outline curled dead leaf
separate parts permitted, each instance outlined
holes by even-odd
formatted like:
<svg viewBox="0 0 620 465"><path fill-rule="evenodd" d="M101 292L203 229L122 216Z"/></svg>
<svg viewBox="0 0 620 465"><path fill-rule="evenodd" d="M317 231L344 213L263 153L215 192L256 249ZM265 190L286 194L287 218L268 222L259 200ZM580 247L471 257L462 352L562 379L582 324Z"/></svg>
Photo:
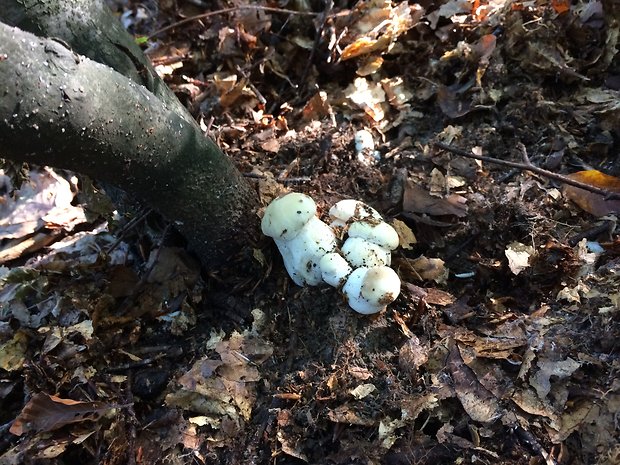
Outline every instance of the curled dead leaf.
<svg viewBox="0 0 620 465"><path fill-rule="evenodd" d="M68 424L90 420L95 421L100 417L103 412L116 406L101 402L89 402L77 401L70 399L65 399L55 396L42 393L37 393L29 400L13 423L9 431L13 434L19 436L30 431L41 432L51 431L62 427Z"/></svg>

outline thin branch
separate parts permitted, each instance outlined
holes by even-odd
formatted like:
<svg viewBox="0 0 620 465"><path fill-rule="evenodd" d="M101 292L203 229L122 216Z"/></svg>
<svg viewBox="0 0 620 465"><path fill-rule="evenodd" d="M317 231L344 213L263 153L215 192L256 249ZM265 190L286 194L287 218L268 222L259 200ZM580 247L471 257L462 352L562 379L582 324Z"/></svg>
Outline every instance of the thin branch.
<svg viewBox="0 0 620 465"><path fill-rule="evenodd" d="M518 146L522 153L523 158L523 162L515 162L474 154L441 142L434 142L433 146L460 156L519 169L523 171L530 171L547 178L551 179L603 196L605 200L613 200L620 199L620 193L614 192L572 179L565 175L552 172L536 166L531 163L524 145L519 142Z"/></svg>
<svg viewBox="0 0 620 465"><path fill-rule="evenodd" d="M325 0L325 9L322 14L322 16L319 27L317 28L316 35L313 45L312 49L308 58L308 65L304 69L302 76L299 81L300 83L300 92L305 89L307 83L306 79L311 68L314 57L319 47L327 21L333 8L333 0Z"/></svg>
<svg viewBox="0 0 620 465"><path fill-rule="evenodd" d="M260 10L268 12L284 14L289 14L309 16L316 16L323 13L308 12L304 12L287 9L257 5L242 5L234 7L226 8L201 14L200 15L192 16L176 22L160 29L154 32L147 37L147 41L157 36L162 33L191 22L207 18L213 16L219 15L242 10Z"/></svg>

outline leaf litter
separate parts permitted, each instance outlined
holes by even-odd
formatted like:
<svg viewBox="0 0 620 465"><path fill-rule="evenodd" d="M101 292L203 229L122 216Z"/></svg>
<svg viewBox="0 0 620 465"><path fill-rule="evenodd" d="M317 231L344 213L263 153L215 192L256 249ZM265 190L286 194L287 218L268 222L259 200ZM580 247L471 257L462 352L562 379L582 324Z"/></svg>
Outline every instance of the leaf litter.
<svg viewBox="0 0 620 465"><path fill-rule="evenodd" d="M76 418L87 420L92 405L117 406L91 421L66 422L72 406L54 402L49 432L12 434L0 446L1 459L12 464L43 457L54 463L85 461L107 463L398 463L617 464L620 459L618 356L620 287L616 186L620 168L616 160L619 14L613 2L510 2L449 0L436 4L376 1L341 3L289 2L278 4L238 2L236 7L218 12L192 2L161 3L158 13L133 3L112 2L129 29L147 38L149 56L176 93L255 185L263 203L290 189L313 195L322 209L343 198L358 198L373 205L397 226L402 246L393 259L403 283L403 294L387 312L370 318L353 315L336 291L292 287L273 248L257 243L215 273L203 274L162 219L125 204L121 215L96 207L90 184L46 169L34 170L20 195L18 177L7 167L0 178L3 201L2 232L25 235L3 239L2 248L12 250L0 272L0 398L3 423L17 429L30 400L59 398L85 406ZM526 145L533 164L610 192L609 196L565 185L534 172L463 158L433 145L434 140L507 161L520 161L519 143ZM355 135L361 128L373 134L373 163L355 155ZM18 201L45 193L46 208L17 207ZM154 35L155 29L180 20L184 24ZM78 221L78 201L91 216ZM38 245L15 247L23 236ZM36 191L38 172L49 180Z"/></svg>

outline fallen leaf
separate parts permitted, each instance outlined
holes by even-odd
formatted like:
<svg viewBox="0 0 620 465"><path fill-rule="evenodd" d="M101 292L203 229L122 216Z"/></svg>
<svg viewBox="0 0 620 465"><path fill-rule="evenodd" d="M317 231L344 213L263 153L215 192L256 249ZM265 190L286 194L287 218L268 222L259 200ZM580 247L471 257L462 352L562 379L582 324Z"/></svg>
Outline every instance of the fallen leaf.
<svg viewBox="0 0 620 465"><path fill-rule="evenodd" d="M454 194L448 196L444 198L437 198L432 196L425 190L418 186L411 180L405 181L405 187L403 195L403 213L409 212L414 213L422 213L430 215L454 215L458 217L463 217L467 215L466 199L464 197Z"/></svg>
<svg viewBox="0 0 620 465"><path fill-rule="evenodd" d="M552 4L553 8L558 15L568 12L570 10L571 4L570 0L552 0Z"/></svg>
<svg viewBox="0 0 620 465"><path fill-rule="evenodd" d="M27 333L19 329L14 335L12 339L0 345L0 368L7 371L13 371L20 370L25 362L26 356L25 354L28 347L28 338Z"/></svg>
<svg viewBox="0 0 620 465"><path fill-rule="evenodd" d="M551 406L541 400L532 389L526 389L519 389L514 392L511 398L514 403L527 413L545 417L551 420L551 426L557 430L559 422L559 416Z"/></svg>
<svg viewBox="0 0 620 465"><path fill-rule="evenodd" d="M539 399L545 399L551 390L551 379L552 377L557 380L562 380L567 378L573 374L581 365L581 363L568 357L566 360L555 361L547 360L540 360L537 364L539 369L537 372L530 376L530 385L536 389Z"/></svg>
<svg viewBox="0 0 620 465"><path fill-rule="evenodd" d="M437 94L437 101L442 112L450 118L458 118L467 114L472 111L472 105L470 100L461 99L459 96L464 92L461 86L442 86L444 85L438 87Z"/></svg>
<svg viewBox="0 0 620 465"><path fill-rule="evenodd" d="M415 259L407 259L407 263L411 266L415 273L423 280L434 280L439 282L445 279L447 272L443 260L436 258L428 258L424 256L421 256Z"/></svg>
<svg viewBox="0 0 620 465"><path fill-rule="evenodd" d="M339 406L334 409L329 411L327 416L331 422L365 426L373 426L378 422L360 411L350 404L347 403Z"/></svg>
<svg viewBox="0 0 620 465"><path fill-rule="evenodd" d="M447 367L451 374L453 379L455 392L465 411L469 415L472 420L484 423L491 423L501 416L501 412L499 403L496 397L481 384L473 370L466 365L461 355L457 344L452 342L447 360Z"/></svg>
<svg viewBox="0 0 620 465"><path fill-rule="evenodd" d="M361 384L349 392L354 398L358 399L362 399L366 397L372 393L377 390L376 386L372 384L369 383L365 384Z"/></svg>
<svg viewBox="0 0 620 465"><path fill-rule="evenodd" d="M511 271L514 275L518 275L522 271L530 266L530 258L534 253L534 248L518 242L514 242L509 244L504 253L508 260L508 265Z"/></svg>
<svg viewBox="0 0 620 465"><path fill-rule="evenodd" d="M413 334L401 347L399 350L399 356L398 360L399 366L404 373L408 373L412 375L423 365L428 361L428 354L429 348L421 343L418 337Z"/></svg>
<svg viewBox="0 0 620 465"><path fill-rule="evenodd" d="M620 212L620 199L607 199L602 195L587 191L577 187L569 185L565 185L563 191L565 196L587 212L599 217L612 213L616 213ZM620 179L616 177L608 175L597 170L587 170L566 175L572 179L596 187L607 190L611 193L620 193Z"/></svg>
<svg viewBox="0 0 620 465"><path fill-rule="evenodd" d="M375 52L384 52L388 50L400 35L415 25L425 11L417 4L410 6L408 2L404 1L393 7L391 1L362 3L358 11L362 12L362 16L356 23L355 28L360 35L355 38L353 42L346 46L341 53L341 59L345 60Z"/></svg>
<svg viewBox="0 0 620 465"><path fill-rule="evenodd" d="M381 80L382 86L387 96L389 104L397 109L404 109L406 103L413 98L413 93L406 87L402 77L395 77L390 79L386 78Z"/></svg>
<svg viewBox="0 0 620 465"><path fill-rule="evenodd" d="M380 83L375 83L359 76L352 84L348 86L345 92L345 96L363 110L376 122L383 120L385 113L384 107L387 106L385 93Z"/></svg>
<svg viewBox="0 0 620 465"><path fill-rule="evenodd" d="M70 399L65 399L43 393L37 393L29 400L13 423L9 431L13 434L19 436L30 431L39 432L45 432L54 430L62 427L68 424L90 420L95 421L99 418L102 413L114 407L109 404L101 402L89 402L77 401Z"/></svg>
<svg viewBox="0 0 620 465"><path fill-rule="evenodd" d="M319 91L311 98L307 102L302 110L302 120L309 121L319 120L325 117L332 117L334 113L328 101L327 93L323 91Z"/></svg>
<svg viewBox="0 0 620 465"><path fill-rule="evenodd" d="M403 222L395 218L391 223L392 227L396 230L399 238L399 246L404 249L408 250L412 249L412 245L417 243L417 240L412 230Z"/></svg>
<svg viewBox="0 0 620 465"><path fill-rule="evenodd" d="M228 340L220 340L216 335L215 350L220 355L220 360L204 358L195 362L191 369L178 379L182 389L166 396L166 403L171 406L177 406L183 409L207 415L215 415L219 417L226 415L235 421L240 414L246 421L250 419L253 406L256 399L256 384L261 378L257 365L269 358L273 350L269 344L247 333L242 334L234 332Z"/></svg>
<svg viewBox="0 0 620 465"><path fill-rule="evenodd" d="M86 222L86 218L83 207L71 205L75 195L69 182L57 174L49 167L42 170L31 170L29 180L23 183L19 190L14 192L12 196L6 194L0 201L0 239L20 238L31 234L41 227L71 231L76 225Z"/></svg>

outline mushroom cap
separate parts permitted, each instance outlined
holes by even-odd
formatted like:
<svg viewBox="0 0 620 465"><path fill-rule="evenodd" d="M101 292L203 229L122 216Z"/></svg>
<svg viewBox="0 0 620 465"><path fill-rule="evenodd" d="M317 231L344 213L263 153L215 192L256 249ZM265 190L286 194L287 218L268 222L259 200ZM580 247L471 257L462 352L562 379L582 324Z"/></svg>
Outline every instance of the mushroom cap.
<svg viewBox="0 0 620 465"><path fill-rule="evenodd" d="M391 262L391 254L389 250L360 237L349 237L342 246L342 252L347 261L354 267L364 267L389 266Z"/></svg>
<svg viewBox="0 0 620 465"><path fill-rule="evenodd" d="M400 280L397 274L391 267L384 266L374 267L369 269L364 278L361 288L361 296L372 303L376 303L380 305L386 305L394 301L398 296L400 292Z"/></svg>
<svg viewBox="0 0 620 465"><path fill-rule="evenodd" d="M362 314L372 314L381 311L383 307L372 304L361 296L361 289L365 276L369 269L365 267L361 267L354 270L349 276L342 289L342 291L345 296L350 307L355 311Z"/></svg>
<svg viewBox="0 0 620 465"><path fill-rule="evenodd" d="M340 287L346 279L347 276L351 273L352 269L348 263L340 254L333 252L324 255L321 259L319 263L321 270L322 279L328 284L333 287Z"/></svg>
<svg viewBox="0 0 620 465"><path fill-rule="evenodd" d="M377 313L385 309L387 305L395 300L398 296L400 292L400 280L397 275L391 268L382 266L370 268L362 267L355 269L350 275L343 287L342 292L346 296L349 306L355 311L362 314L370 314Z"/></svg>
<svg viewBox="0 0 620 465"><path fill-rule="evenodd" d="M310 285L318 285L322 280L320 262L323 256L336 248L336 239L333 230L314 215L293 239L287 241L275 238L274 239L283 258L284 264L291 279L299 286Z"/></svg>
<svg viewBox="0 0 620 465"><path fill-rule="evenodd" d="M261 227L262 231L266 236L287 241L296 237L304 226L316 215L316 204L312 198L304 194L298 193L289 193L272 201L267 207L261 222Z"/></svg>
<svg viewBox="0 0 620 465"><path fill-rule="evenodd" d="M397 248L399 244L399 236L395 229L389 224L382 221L376 221L360 220L351 224L348 230L348 237L359 237L389 250L393 250Z"/></svg>
<svg viewBox="0 0 620 465"><path fill-rule="evenodd" d="M338 202L331 207L329 211L329 215L332 219L332 226L344 226L352 220L357 220L367 218L372 218L378 220L382 220L381 216L375 209L360 201L352 199L346 199Z"/></svg>

